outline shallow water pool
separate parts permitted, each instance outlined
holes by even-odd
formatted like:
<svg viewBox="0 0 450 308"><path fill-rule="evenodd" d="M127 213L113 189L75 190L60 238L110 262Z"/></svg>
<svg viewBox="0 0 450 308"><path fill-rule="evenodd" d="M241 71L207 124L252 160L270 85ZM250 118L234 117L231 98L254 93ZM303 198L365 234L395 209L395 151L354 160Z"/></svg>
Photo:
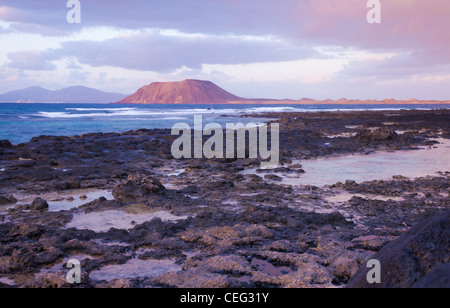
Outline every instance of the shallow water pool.
<svg viewBox="0 0 450 308"><path fill-rule="evenodd" d="M20 200L15 204L31 204L35 198L41 198L47 201L49 205L49 211L54 212L65 210L70 210L98 199L101 197L104 197L108 200L113 200L114 198L111 191L107 190L103 190L89 189L83 190L78 190L66 191L58 193L52 193L36 195L15 195L16 199ZM72 199L66 200L71 197ZM79 198L83 196L83 198Z"/></svg>
<svg viewBox="0 0 450 308"><path fill-rule="evenodd" d="M300 161L294 161L293 164L301 164L306 173L294 178L285 173L274 173L282 178L282 184L297 186L306 185L321 186L330 185L351 180L361 183L365 181L382 180L389 180L394 176L399 175L413 179L416 178L437 175L437 172L443 172L450 171L450 140L446 139L437 139L441 143L430 149L410 150L391 152L378 152L368 155L360 154L329 157ZM242 172L242 174L258 174L255 169L250 169Z"/></svg>
<svg viewBox="0 0 450 308"><path fill-rule="evenodd" d="M125 264L121 265L113 265L104 267L97 271L90 272L90 279L96 281L111 281L117 279L124 279L145 278L159 276L169 272L177 272L181 270L181 265L177 265L174 260L146 260L132 259Z"/></svg>
<svg viewBox="0 0 450 308"><path fill-rule="evenodd" d="M127 230L131 229L135 226L159 217L164 222L178 221L187 219L187 216L176 216L166 211L159 211L154 213L134 214L130 214L120 210L110 210L112 211L96 212L86 214L82 213L74 215L72 221L66 225L66 228L75 228L81 230L91 230L95 232L108 232L111 228Z"/></svg>

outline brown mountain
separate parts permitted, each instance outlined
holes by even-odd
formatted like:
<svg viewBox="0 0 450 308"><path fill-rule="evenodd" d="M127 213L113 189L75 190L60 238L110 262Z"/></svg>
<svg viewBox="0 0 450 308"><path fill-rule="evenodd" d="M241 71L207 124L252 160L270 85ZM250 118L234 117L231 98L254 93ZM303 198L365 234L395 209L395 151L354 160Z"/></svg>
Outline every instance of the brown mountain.
<svg viewBox="0 0 450 308"><path fill-rule="evenodd" d="M343 98L338 100L333 100L329 99L321 101L307 98L296 100L286 99L282 100L270 99L247 99L239 97L228 92L213 83L209 81L191 80L187 80L180 82L156 82L143 87L132 95L118 102L118 104L261 104L284 105L293 105L298 104L305 105L328 104L342 105L371 104L450 104L450 101L424 100L418 100L414 99L406 100L396 100L392 99L384 100L376 100L372 99L364 100Z"/></svg>
<svg viewBox="0 0 450 308"><path fill-rule="evenodd" d="M244 99L234 95L224 90L213 83L208 81L192 80L185 80L181 82L156 82L143 87L132 95L118 102L120 104L223 104L232 102L245 101Z"/></svg>

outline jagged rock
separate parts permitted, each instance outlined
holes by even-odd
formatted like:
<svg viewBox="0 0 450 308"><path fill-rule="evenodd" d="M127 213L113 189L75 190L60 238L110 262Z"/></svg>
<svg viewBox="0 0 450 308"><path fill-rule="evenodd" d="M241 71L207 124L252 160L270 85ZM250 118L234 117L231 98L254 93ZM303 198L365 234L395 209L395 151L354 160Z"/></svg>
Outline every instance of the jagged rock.
<svg viewBox="0 0 450 308"><path fill-rule="evenodd" d="M398 137L398 134L396 133L394 128L385 126L387 127L380 128L373 131L365 130L359 133L354 137L352 138L356 139L361 142L367 142L382 141L393 140Z"/></svg>
<svg viewBox="0 0 450 308"><path fill-rule="evenodd" d="M443 214L427 220L415 226L402 236L387 245L371 258L380 261L381 265L381 284L369 284L367 281L367 276L369 269L364 266L353 276L348 285L349 288L365 288L369 287L382 288L409 288L434 270L438 268L444 263L449 263L450 259L449 241L450 239L450 211L447 211Z"/></svg>
<svg viewBox="0 0 450 308"><path fill-rule="evenodd" d="M160 194L165 191L165 187L157 180L153 178L150 178L144 175L137 174L135 175L130 175L127 180L123 183L119 184L113 191L113 195L115 199L121 202L143 202L147 201L149 197L155 194Z"/></svg>
<svg viewBox="0 0 450 308"><path fill-rule="evenodd" d="M332 274L340 278L351 278L358 270L359 265L356 259L345 257L340 257L335 260L330 266Z"/></svg>
<svg viewBox="0 0 450 308"><path fill-rule="evenodd" d="M32 203L30 207L30 210L34 212L39 212L48 211L49 207L47 201L40 198L36 198Z"/></svg>
<svg viewBox="0 0 450 308"><path fill-rule="evenodd" d="M16 203L18 201L14 196L8 195L0 195L0 206L3 205L7 205Z"/></svg>
<svg viewBox="0 0 450 308"><path fill-rule="evenodd" d="M424 277L416 283L413 287L414 288L446 288L446 289L450 288L450 264L443 264L443 265Z"/></svg>
<svg viewBox="0 0 450 308"><path fill-rule="evenodd" d="M264 176L264 179L269 180L280 182L282 181L282 178L274 174L268 174Z"/></svg>
<svg viewBox="0 0 450 308"><path fill-rule="evenodd" d="M378 251L382 248L388 243L395 239L394 237L372 236L361 236L363 237L359 237L352 240L352 244L354 244L354 247L359 248L365 249L367 250Z"/></svg>
<svg viewBox="0 0 450 308"><path fill-rule="evenodd" d="M154 282L160 285L169 287L184 288L226 288L230 287L231 282L229 278L223 275L206 272L193 269L193 270L178 272L171 272L158 277L154 279Z"/></svg>
<svg viewBox="0 0 450 308"><path fill-rule="evenodd" d="M0 149L9 149L13 148L13 146L9 140L0 140Z"/></svg>
<svg viewBox="0 0 450 308"><path fill-rule="evenodd" d="M69 288L73 286L67 282L66 278L63 273L56 273L52 274L45 274L41 275L38 279L29 281L22 286L24 288L46 289L50 289Z"/></svg>
<svg viewBox="0 0 450 308"><path fill-rule="evenodd" d="M39 237L42 233L43 232L39 226L30 224L28 223L20 223L11 228L10 232L9 230L9 235L15 237L26 237L30 238Z"/></svg>
<svg viewBox="0 0 450 308"><path fill-rule="evenodd" d="M188 262L183 269L198 268L196 269L214 273L222 274L241 275L249 274L253 271L249 263L244 257L236 255L232 255L230 256L216 256L205 261Z"/></svg>
<svg viewBox="0 0 450 308"><path fill-rule="evenodd" d="M129 280L125 279L116 279L110 282L101 282L96 285L95 288L110 289L128 289L133 287L133 285Z"/></svg>

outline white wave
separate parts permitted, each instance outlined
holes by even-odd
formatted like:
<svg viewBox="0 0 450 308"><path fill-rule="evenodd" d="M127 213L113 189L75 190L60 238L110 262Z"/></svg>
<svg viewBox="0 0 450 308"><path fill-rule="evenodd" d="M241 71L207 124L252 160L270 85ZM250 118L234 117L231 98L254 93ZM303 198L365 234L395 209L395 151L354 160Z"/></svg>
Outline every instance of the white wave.
<svg viewBox="0 0 450 308"><path fill-rule="evenodd" d="M127 116L150 117L162 117L165 119L183 119L187 116L200 115L229 115L256 112L254 113L275 112L285 112L294 111L294 108L286 107L285 108L279 107L270 108L268 107L263 107L259 108L255 108L241 109L240 108L214 109L197 108L193 109L189 108L181 109L169 109L165 110L163 109L129 108L66 108L66 112L40 112L33 116L49 118L75 118L98 117L112 117Z"/></svg>
<svg viewBox="0 0 450 308"><path fill-rule="evenodd" d="M144 120L148 120L152 117L156 117L161 120L177 120L186 119L186 117L181 117L181 115L185 115L185 113L175 113L169 112L165 113L140 110L129 110L127 111L122 111L106 113L78 113L56 112L40 112L33 116L48 118L59 118L63 119L78 118L103 117L137 117ZM146 116L150 118L142 118Z"/></svg>
<svg viewBox="0 0 450 308"><path fill-rule="evenodd" d="M97 117L105 117L118 116L121 114L117 113L98 113L78 114L74 114L63 112L40 112L34 116L48 118L76 118ZM135 114L133 115L137 115L139 114Z"/></svg>
<svg viewBox="0 0 450 308"><path fill-rule="evenodd" d="M137 108L65 108L65 110L70 111L130 111L137 110Z"/></svg>
<svg viewBox="0 0 450 308"><path fill-rule="evenodd" d="M141 117L138 117L134 118L126 118L126 120L133 121L152 121L175 120L189 120L189 118L187 117L152 117L154 118L148 117L147 118Z"/></svg>
<svg viewBox="0 0 450 308"><path fill-rule="evenodd" d="M66 111L97 111L99 112L85 113L61 112L40 112L33 116L52 118L72 118L95 117L103 117L126 116L183 116L200 114L231 113L236 112L236 110L217 110L195 109L173 109L169 110L153 109L125 108L102 108L104 109L96 108L66 108Z"/></svg>
<svg viewBox="0 0 450 308"><path fill-rule="evenodd" d="M254 108L247 109L246 112L264 113L267 112L293 112L299 110L299 108L289 107L252 107Z"/></svg>
<svg viewBox="0 0 450 308"><path fill-rule="evenodd" d="M163 117L165 118L161 118L161 120L188 120L188 118L186 117Z"/></svg>
<svg viewBox="0 0 450 308"><path fill-rule="evenodd" d="M67 108L65 112L40 112L33 116L48 118L62 118L60 119L99 117L125 117L146 118L148 121L155 118L163 120L179 120L196 115L212 116L229 115L237 115L248 113L255 113L260 114L274 112L274 113L291 112L325 112L348 111L360 111L365 110L378 111L399 110L396 108L389 108L381 106L377 108L368 108L364 106L357 108L339 108L327 109L310 107L312 108L280 106L278 107L266 106L256 107L238 108L216 109L209 109L201 108L190 109L186 108L174 109L166 109L128 108Z"/></svg>

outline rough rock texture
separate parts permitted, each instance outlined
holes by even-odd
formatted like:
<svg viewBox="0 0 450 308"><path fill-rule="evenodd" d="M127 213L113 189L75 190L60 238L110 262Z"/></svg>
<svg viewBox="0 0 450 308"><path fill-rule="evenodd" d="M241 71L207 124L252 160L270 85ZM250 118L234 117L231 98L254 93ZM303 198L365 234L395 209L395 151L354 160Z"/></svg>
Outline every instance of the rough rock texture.
<svg viewBox="0 0 450 308"><path fill-rule="evenodd" d="M437 175L416 179L397 176L392 180L377 180L360 183L349 181L325 187L305 186L286 186L271 176L302 177L301 166L297 161L333 155L414 149L418 146L432 146L436 138L450 138L449 110L403 111L268 114L263 117L276 119L282 126L280 145L282 167L274 171L261 170L249 175L240 172L260 165L259 159L175 160L169 151L174 138L168 130L140 130L121 133L99 133L68 137L43 136L34 138L29 142L0 150L0 196L16 196L22 204L8 209L0 207L0 287L71 287L79 288L156 287L226 287L230 288L341 287L378 252L413 226L435 216L448 208L450 172L443 170ZM432 259L440 255L448 234L416 238L408 232L410 246L395 244L390 271L398 274L397 261L410 272L399 279L414 277L409 285L419 286L442 285L448 269L434 268L443 262ZM66 200L68 208L62 211L30 211L29 200L39 197L54 202L50 195L76 196L70 190L78 190L90 200L92 192L112 191L115 187L115 197L127 201L111 200L101 197L78 207ZM66 226L76 218L89 218L91 213L104 213L114 219L101 222L112 226L107 233L84 229L83 223ZM349 137L363 131L388 126L405 132L392 139L368 141ZM124 276L134 264L129 260L162 261L158 277L142 272L142 277ZM63 281L67 271L61 264L72 258L81 260L82 285L69 286ZM119 275L104 281L95 280L92 274L112 265L117 266ZM148 216L148 221L136 222L131 215ZM427 270L410 266L414 262L420 265L434 264ZM171 264L164 270L165 261L176 262L175 270ZM342 201L327 200L343 194ZM349 200L349 194L360 195ZM179 218L166 221L171 215ZM424 273L416 274L416 268Z"/></svg>
<svg viewBox="0 0 450 308"><path fill-rule="evenodd" d="M417 225L398 239L392 242L386 246L372 258L380 261L382 269L381 276L381 284L376 284L370 285L367 281L367 274L369 269L363 267L353 276L348 285L349 288L366 288L370 287L381 288L409 288L413 286L425 276L441 266L444 263L448 263L450 259L449 241L450 237L450 211L446 211L443 215L440 215ZM421 286L426 287L427 280L422 282Z"/></svg>
<svg viewBox="0 0 450 308"><path fill-rule="evenodd" d="M342 257L338 257L331 265L331 270L333 274L337 277L342 278L349 278L353 276L358 270L358 262L354 258Z"/></svg>
<svg viewBox="0 0 450 308"><path fill-rule="evenodd" d="M153 281L158 284L165 287L190 288L226 288L231 286L231 280L226 276L195 270L189 270L191 271L174 272L168 273L158 277Z"/></svg>
<svg viewBox="0 0 450 308"><path fill-rule="evenodd" d="M68 288L72 287L72 285L68 283L64 276L65 275L57 274L43 274L43 275L34 281L30 281L26 283L23 287L24 288L45 289L53 289Z"/></svg>
<svg viewBox="0 0 450 308"><path fill-rule="evenodd" d="M250 274L252 270L248 261L244 257L240 256L232 255L234 256L216 256L207 260L203 262L192 262L191 264L185 265L186 269L191 267L196 268L194 267L200 266L207 270L208 272L222 274L241 275Z"/></svg>
<svg viewBox="0 0 450 308"><path fill-rule="evenodd" d="M131 288L133 287L132 283L128 280L124 279L117 279L110 282L98 283L100 284L96 285L96 288L109 289L126 289Z"/></svg>
<svg viewBox="0 0 450 308"><path fill-rule="evenodd" d="M9 149L13 148L13 146L9 140L0 140L0 149Z"/></svg>
<svg viewBox="0 0 450 308"><path fill-rule="evenodd" d="M40 198L36 198L32 203L30 207L30 210L35 212L39 212L46 211L49 209L49 205L46 200L44 200Z"/></svg>
<svg viewBox="0 0 450 308"><path fill-rule="evenodd" d="M444 264L429 274L427 275L414 285L413 288L450 288L450 264Z"/></svg>
<svg viewBox="0 0 450 308"><path fill-rule="evenodd" d="M382 127L384 128L377 129L373 131L365 130L357 134L354 138L360 140L358 141L367 142L381 141L392 140L399 136L398 135L392 127Z"/></svg>
<svg viewBox="0 0 450 308"><path fill-rule="evenodd" d="M121 202L140 202L138 201L145 202L151 195L163 193L165 190L164 186L157 180L143 175L137 174L135 175L130 175L127 180L123 183L119 184L113 191L113 195L115 199Z"/></svg>
<svg viewBox="0 0 450 308"><path fill-rule="evenodd" d="M6 205L13 204L17 202L17 200L14 196L8 195L0 195L0 205Z"/></svg>

